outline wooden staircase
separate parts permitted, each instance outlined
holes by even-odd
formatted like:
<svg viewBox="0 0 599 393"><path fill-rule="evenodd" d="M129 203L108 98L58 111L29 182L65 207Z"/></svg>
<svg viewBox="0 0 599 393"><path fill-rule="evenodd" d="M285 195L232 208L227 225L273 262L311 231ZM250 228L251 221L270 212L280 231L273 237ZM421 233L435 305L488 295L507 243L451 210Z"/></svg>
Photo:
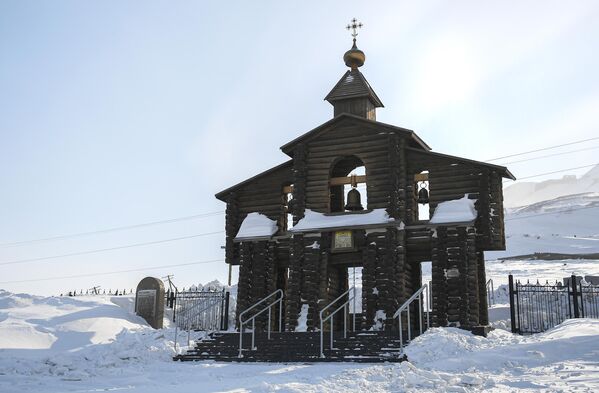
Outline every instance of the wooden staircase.
<svg viewBox="0 0 599 393"><path fill-rule="evenodd" d="M387 362L399 362L407 359L401 352L397 332L387 332L359 331L347 333L347 338L343 338L343 332L335 332L334 350L329 349L329 335L325 333L325 341L324 358L320 358L320 332L272 332L270 341L265 333L256 333L255 340L255 350L250 350L251 340L251 333L244 333L243 340L244 344L243 357L239 358L239 333L231 333L215 332L196 344L195 348L191 349L187 353L176 356L173 360L186 361L198 361L209 360L229 362L359 362L364 363Z"/></svg>

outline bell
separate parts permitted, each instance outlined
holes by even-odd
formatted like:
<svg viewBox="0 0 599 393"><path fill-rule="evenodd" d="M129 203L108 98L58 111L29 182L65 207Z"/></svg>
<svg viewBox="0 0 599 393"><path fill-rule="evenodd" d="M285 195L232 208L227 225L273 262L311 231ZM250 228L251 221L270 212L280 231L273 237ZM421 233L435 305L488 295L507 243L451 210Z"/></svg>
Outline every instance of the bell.
<svg viewBox="0 0 599 393"><path fill-rule="evenodd" d="M363 210L363 207L361 203L361 197L360 193L356 188L352 188L348 193L347 198L347 203L345 207L345 210L354 211L359 211Z"/></svg>
<svg viewBox="0 0 599 393"><path fill-rule="evenodd" d="M427 189L423 187L423 188L420 189L418 193L418 204L428 204L429 202L429 195Z"/></svg>

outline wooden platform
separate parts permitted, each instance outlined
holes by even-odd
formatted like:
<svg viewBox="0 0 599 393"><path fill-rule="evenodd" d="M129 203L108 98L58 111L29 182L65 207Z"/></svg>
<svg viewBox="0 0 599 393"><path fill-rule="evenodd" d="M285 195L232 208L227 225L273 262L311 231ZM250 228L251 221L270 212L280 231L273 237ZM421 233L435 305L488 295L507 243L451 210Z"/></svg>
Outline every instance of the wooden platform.
<svg viewBox="0 0 599 393"><path fill-rule="evenodd" d="M343 339L343 332L335 333L334 350L328 350L328 334L325 335L325 358L320 358L320 334L316 332L292 332L272 333L269 341L265 333L257 334L255 340L256 350L249 349L251 344L251 333L245 333L243 338L244 344L243 357L239 358L239 333L212 333L205 339L197 343L195 348L184 354L176 356L173 360L186 361L197 361L210 360L228 362L355 362L366 363L389 362L398 362L408 359L400 353L400 345L398 336L389 332L365 332L348 332L347 338Z"/></svg>

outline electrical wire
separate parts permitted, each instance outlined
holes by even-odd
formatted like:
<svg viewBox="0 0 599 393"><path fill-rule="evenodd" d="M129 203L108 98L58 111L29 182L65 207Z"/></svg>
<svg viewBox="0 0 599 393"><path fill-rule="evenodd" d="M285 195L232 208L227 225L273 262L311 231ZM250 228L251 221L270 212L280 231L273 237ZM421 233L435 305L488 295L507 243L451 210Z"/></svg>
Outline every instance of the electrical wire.
<svg viewBox="0 0 599 393"><path fill-rule="evenodd" d="M224 231L217 231L215 232L210 232L180 237L147 242L130 244L126 245L107 248L83 251L79 252L57 255L26 259L17 260L0 263L0 266L35 262L59 258L69 257L103 252L149 245L158 244L194 238L211 235L220 234L224 233Z"/></svg>
<svg viewBox="0 0 599 393"><path fill-rule="evenodd" d="M546 175L558 173L573 170L586 168L593 167L599 165L599 163L594 163L596 164L592 164L578 167L564 169L556 171L549 172L522 177L519 178L515 180L509 179L503 181L504 183L510 181L518 181Z"/></svg>
<svg viewBox="0 0 599 393"><path fill-rule="evenodd" d="M560 147L572 145L594 140L599 140L599 137L593 137L595 138L590 138L582 140L552 146L533 150L523 152L509 155L495 158L486 160L487 162L494 161L501 159L513 157L527 154L542 151L548 150Z"/></svg>
<svg viewBox="0 0 599 393"><path fill-rule="evenodd" d="M166 268L170 268L195 265L202 264L214 263L219 262L224 262L224 259L215 259L213 260L208 260L185 263L147 267L115 271L95 273L90 273L73 275L65 276L58 276L36 279L17 280L0 282L0 284L10 284L56 280L76 278L89 277L134 272L150 270L154 270Z"/></svg>
<svg viewBox="0 0 599 393"><path fill-rule="evenodd" d="M592 150L599 149L599 146L594 146L594 147L575 150L570 151L566 152L557 153L546 155L531 158L520 160L510 162L500 163L499 165L505 166L508 165L524 162L541 159L551 157L557 156L586 151Z"/></svg>
<svg viewBox="0 0 599 393"><path fill-rule="evenodd" d="M5 243L0 243L0 247L6 247L17 246L26 244L50 241L59 240L70 238L80 237L111 232L144 227L149 226L178 222L209 217L219 215L224 213L224 211L216 211L218 212L213 212L193 215L163 220L149 222L138 224L129 225L110 228L99 230L63 235L49 237L43 238L20 241Z"/></svg>

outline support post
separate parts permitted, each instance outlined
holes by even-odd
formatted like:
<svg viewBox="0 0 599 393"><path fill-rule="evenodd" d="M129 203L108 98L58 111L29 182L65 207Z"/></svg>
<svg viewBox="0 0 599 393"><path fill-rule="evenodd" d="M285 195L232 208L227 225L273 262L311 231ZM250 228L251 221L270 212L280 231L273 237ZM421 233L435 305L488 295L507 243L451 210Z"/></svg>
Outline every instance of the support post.
<svg viewBox="0 0 599 393"><path fill-rule="evenodd" d="M580 314L578 296L578 288L575 275L572 275L570 281L572 288L573 302L574 314L574 318L580 318Z"/></svg>
<svg viewBox="0 0 599 393"><path fill-rule="evenodd" d="M511 329L512 333L517 333L516 322L515 311L514 290L513 276L510 274L508 277L509 291L510 311Z"/></svg>

